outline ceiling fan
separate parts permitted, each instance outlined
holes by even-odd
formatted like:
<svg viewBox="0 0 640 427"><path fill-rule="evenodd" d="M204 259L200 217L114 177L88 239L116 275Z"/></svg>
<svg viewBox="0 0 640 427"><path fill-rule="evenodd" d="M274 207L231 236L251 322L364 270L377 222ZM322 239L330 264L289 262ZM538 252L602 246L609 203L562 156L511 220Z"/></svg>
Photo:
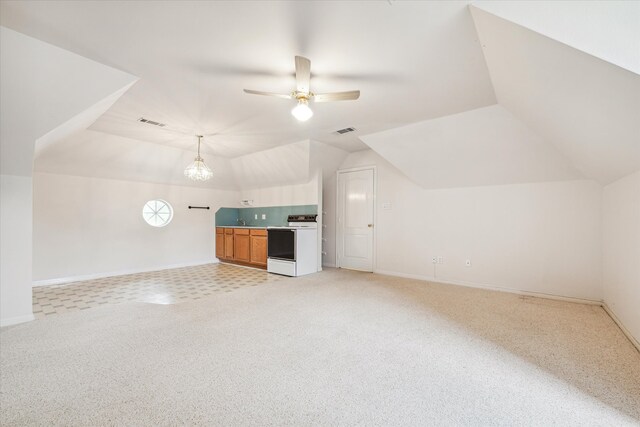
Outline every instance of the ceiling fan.
<svg viewBox="0 0 640 427"><path fill-rule="evenodd" d="M360 90L319 94L316 94L310 91L310 60L304 57L299 56L295 56L296 80L296 90L288 94L282 94L244 89L245 93L252 94L270 96L286 99L293 99L297 100L297 104L291 111L293 116L300 121L305 121L312 117L313 113L308 104L311 99L315 102L324 102L348 100L355 100L359 98L360 94Z"/></svg>

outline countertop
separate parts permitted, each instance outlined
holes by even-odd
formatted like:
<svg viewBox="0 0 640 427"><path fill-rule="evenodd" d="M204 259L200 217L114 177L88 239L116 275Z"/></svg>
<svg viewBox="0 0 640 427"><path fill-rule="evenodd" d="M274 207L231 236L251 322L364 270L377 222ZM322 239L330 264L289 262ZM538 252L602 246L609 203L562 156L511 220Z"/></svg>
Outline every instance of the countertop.
<svg viewBox="0 0 640 427"><path fill-rule="evenodd" d="M246 226L226 225L218 225L215 227L227 228L231 228L250 229L265 229L268 227L266 226Z"/></svg>

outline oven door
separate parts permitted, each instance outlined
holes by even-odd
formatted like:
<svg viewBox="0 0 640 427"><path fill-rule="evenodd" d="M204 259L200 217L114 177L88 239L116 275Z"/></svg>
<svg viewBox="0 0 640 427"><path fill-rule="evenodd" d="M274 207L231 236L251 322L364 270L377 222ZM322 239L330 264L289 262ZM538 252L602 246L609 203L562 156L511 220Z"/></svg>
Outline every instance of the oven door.
<svg viewBox="0 0 640 427"><path fill-rule="evenodd" d="M290 229L268 229L268 257L270 258L287 260L291 261L295 261L295 231Z"/></svg>

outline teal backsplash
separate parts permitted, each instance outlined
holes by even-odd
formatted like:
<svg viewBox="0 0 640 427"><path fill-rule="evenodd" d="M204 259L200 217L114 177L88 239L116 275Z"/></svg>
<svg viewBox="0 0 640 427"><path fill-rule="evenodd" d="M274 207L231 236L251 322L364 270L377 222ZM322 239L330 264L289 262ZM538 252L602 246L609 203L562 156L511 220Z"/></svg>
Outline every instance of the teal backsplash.
<svg viewBox="0 0 640 427"><path fill-rule="evenodd" d="M294 206L253 207L241 208L221 208L217 211L215 216L216 226L233 226L240 225L237 219L244 219L247 226L257 226L261 227L274 226L283 226L287 225L287 216L297 214L317 214L317 205L296 205ZM265 220L261 219L263 214L267 215ZM257 213L259 219L254 219Z"/></svg>
<svg viewBox="0 0 640 427"><path fill-rule="evenodd" d="M215 224L220 226L223 225L236 225L239 217L239 208L220 208L215 215Z"/></svg>

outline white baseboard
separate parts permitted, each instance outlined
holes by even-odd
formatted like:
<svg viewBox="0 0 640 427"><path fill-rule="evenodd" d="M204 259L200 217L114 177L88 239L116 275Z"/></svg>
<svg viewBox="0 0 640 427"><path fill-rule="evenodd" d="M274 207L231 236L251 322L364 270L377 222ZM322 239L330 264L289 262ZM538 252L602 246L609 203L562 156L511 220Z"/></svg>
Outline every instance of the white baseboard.
<svg viewBox="0 0 640 427"><path fill-rule="evenodd" d="M20 316L9 318L4 319L0 319L0 327L4 327L26 322L33 321L35 318L33 314L29 314L31 315Z"/></svg>
<svg viewBox="0 0 640 427"><path fill-rule="evenodd" d="M59 278L41 280L32 282L33 287L47 286L63 284L80 281L90 280L102 278L149 272L166 270L171 269L211 264L220 262L217 258L208 261L204 261L174 264L157 267L139 269L119 270L121 271L98 273L94 274L74 276Z"/></svg>
<svg viewBox="0 0 640 427"><path fill-rule="evenodd" d="M474 282L447 280L438 278L431 276L411 274L382 270L374 270L374 273L392 276L414 279L438 283L469 287L511 293L519 295L558 300L576 303L595 305L603 305L602 301L551 294L527 291Z"/></svg>
<svg viewBox="0 0 640 427"><path fill-rule="evenodd" d="M631 333L624 325L619 318L611 308L604 302L602 304L603 308L625 335L637 349L640 353L640 343Z"/></svg>

